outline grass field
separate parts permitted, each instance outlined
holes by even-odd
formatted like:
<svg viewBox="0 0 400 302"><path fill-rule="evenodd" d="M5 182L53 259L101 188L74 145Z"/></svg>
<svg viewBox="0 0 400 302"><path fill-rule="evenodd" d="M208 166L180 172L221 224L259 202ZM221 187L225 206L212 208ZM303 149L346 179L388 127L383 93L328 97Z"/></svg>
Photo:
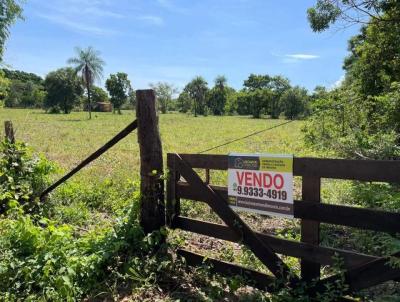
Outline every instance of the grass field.
<svg viewBox="0 0 400 302"><path fill-rule="evenodd" d="M95 113L92 120L88 120L86 112L74 112L68 115L62 115L46 114L40 110L10 109L0 109L0 121L12 120L16 131L16 138L29 144L36 151L44 153L49 159L58 163L61 168L68 170L105 143L135 118L134 112L126 111L121 115L116 115L109 113ZM284 120L254 119L242 116L206 117L194 117L190 115L173 113L160 115L160 129L164 155L169 152L186 153L196 153L225 142L284 122ZM255 152L292 153L298 156L315 155L312 151L304 148L301 130L303 122L299 121L294 122L214 150L208 153L219 154L225 154L232 152L254 153ZM100 179L109 177L116 178L137 178L139 163L139 151L135 132L130 135L83 171L77 176L81 179ZM2 137L4 134L4 127L0 127Z"/></svg>

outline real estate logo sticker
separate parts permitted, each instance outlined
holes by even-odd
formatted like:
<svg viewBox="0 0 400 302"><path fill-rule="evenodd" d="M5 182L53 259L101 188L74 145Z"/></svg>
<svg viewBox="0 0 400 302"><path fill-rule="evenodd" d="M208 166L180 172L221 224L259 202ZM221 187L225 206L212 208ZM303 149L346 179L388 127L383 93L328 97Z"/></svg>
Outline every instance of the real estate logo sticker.
<svg viewBox="0 0 400 302"><path fill-rule="evenodd" d="M293 218L293 155L253 154L229 154L228 161L228 199L231 207L256 213Z"/></svg>

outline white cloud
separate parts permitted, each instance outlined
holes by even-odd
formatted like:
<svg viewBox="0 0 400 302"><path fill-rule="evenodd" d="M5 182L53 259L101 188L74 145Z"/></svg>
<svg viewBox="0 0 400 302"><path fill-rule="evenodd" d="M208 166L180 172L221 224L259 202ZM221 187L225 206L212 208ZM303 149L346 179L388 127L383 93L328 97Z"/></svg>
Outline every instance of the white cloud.
<svg viewBox="0 0 400 302"><path fill-rule="evenodd" d="M321 57L317 55L307 54L288 54L284 56L287 58L298 60L310 60L319 58Z"/></svg>
<svg viewBox="0 0 400 302"><path fill-rule="evenodd" d="M112 30L106 29L96 26L83 23L79 22L73 20L60 15L55 15L37 14L37 16L43 19L45 19L53 23L61 25L79 32L94 34L99 35L114 35L119 33L117 32Z"/></svg>
<svg viewBox="0 0 400 302"><path fill-rule="evenodd" d="M146 23L151 25L162 26L164 25L164 21L161 17L150 15L145 15L143 16L139 16L137 19L145 22Z"/></svg>

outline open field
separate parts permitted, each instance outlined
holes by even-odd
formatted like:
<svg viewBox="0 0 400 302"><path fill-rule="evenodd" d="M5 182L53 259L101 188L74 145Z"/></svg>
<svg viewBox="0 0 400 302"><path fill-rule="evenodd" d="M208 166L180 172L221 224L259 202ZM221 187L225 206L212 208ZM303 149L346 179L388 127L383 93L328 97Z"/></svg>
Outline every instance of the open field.
<svg viewBox="0 0 400 302"><path fill-rule="evenodd" d="M126 111L121 115L116 115L109 113L95 113L93 120L88 120L86 112L74 112L68 115L62 115L46 114L40 110L10 109L0 109L0 121L12 120L16 131L16 138L29 144L36 151L44 153L47 157L60 165L64 170L68 170L98 148L121 130L135 118L134 112ZM241 116L207 117L173 113L160 115L160 129L164 155L169 152L186 153L196 153L225 142L284 122L284 120L255 119ZM312 151L304 148L303 143L301 129L303 122L295 121L289 124L228 145L209 152L215 154L225 154L229 152L238 152L249 153L260 152L283 153L292 153L298 156L315 155ZM134 132L79 174L77 177L96 179L111 177L131 178L136 179L139 166L139 151L137 141L136 132ZM0 127L0 134L4 136L4 127Z"/></svg>

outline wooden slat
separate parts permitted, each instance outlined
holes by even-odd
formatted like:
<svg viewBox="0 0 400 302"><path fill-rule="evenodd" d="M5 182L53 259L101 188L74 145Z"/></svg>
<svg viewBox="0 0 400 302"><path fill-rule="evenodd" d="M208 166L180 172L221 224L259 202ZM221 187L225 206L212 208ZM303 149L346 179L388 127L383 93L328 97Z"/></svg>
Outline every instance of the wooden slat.
<svg viewBox="0 0 400 302"><path fill-rule="evenodd" d="M304 176L339 179L367 181L375 181L400 183L400 161L390 160L356 160L334 159L304 158L299 158L295 157L293 164L293 173L297 176ZM222 170L228 170L228 155L186 154L179 154L191 167L196 168Z"/></svg>
<svg viewBox="0 0 400 302"><path fill-rule="evenodd" d="M170 226L174 217L179 216L180 214L180 200L176 192L176 187L179 180L180 176L178 172L175 168L175 156L172 154L167 154L167 164L168 172L167 185L166 208L166 223Z"/></svg>
<svg viewBox="0 0 400 302"><path fill-rule="evenodd" d="M226 276L241 276L250 281L249 283L253 286L259 289L269 291L277 289L273 286L276 280L273 277L244 267L227 262L218 260L213 258L206 258L201 255L186 250L178 249L177 254L185 259L187 264L191 266L200 266L204 264L208 264L211 265L211 269L214 273L218 273L222 274Z"/></svg>
<svg viewBox="0 0 400 302"><path fill-rule="evenodd" d="M400 268L393 268L389 263L389 257L383 257L371 261L367 263L357 267L349 270L344 273L345 279L345 283L349 285L349 289L348 292L353 292L368 288L382 283L390 280L394 280L400 278ZM341 280L342 276L338 274L319 281L315 287L315 291L322 293L326 290L328 284L333 284ZM400 251L390 256L395 257L400 257Z"/></svg>
<svg viewBox="0 0 400 302"><path fill-rule="evenodd" d="M306 176L302 178L302 200L311 200L316 203L320 202L321 179L317 177ZM320 223L317 221L302 219L301 222L301 242L311 244L315 246L319 246L320 227ZM320 264L315 262L310 261L304 257L301 261L301 275L303 280L307 281L311 281L320 278Z"/></svg>
<svg viewBox="0 0 400 302"><path fill-rule="evenodd" d="M361 265L378 258L373 256L331 248L316 246L310 244L288 240L257 232L257 236L264 242L270 245L276 253L298 258L302 258L312 262L316 262L325 265L332 265L336 262L331 258L337 254L342 258L346 267L349 268ZM174 219L172 224L172 228L178 228L182 230L193 232L199 234L233 242L240 242L241 238L226 226L202 221L179 216Z"/></svg>
<svg viewBox="0 0 400 302"><path fill-rule="evenodd" d="M400 229L400 213L395 213L384 211L337 205L321 204L305 201L296 201L294 208L294 216L297 218L313 220L331 224L347 226L363 229L370 230L392 233L397 233Z"/></svg>
<svg viewBox="0 0 400 302"><path fill-rule="evenodd" d="M204 199L212 209L224 222L228 226L239 236L242 238L242 242L249 247L258 259L278 278L286 280L289 280L292 285L299 281L295 276L291 274L289 267L275 254L271 247L262 242L258 236L254 233L240 217L240 216L231 209L226 201L208 185L204 184L202 180L184 160L177 155L176 156L176 168L182 175L186 181L198 191L204 195Z"/></svg>
<svg viewBox="0 0 400 302"><path fill-rule="evenodd" d="M294 218L313 220L325 223L354 227L363 229L379 231L391 233L397 233L400 229L400 213L395 213L384 211L368 209L337 205L333 205L318 203L307 201L294 201ZM203 194L199 190L195 190L187 184L179 182L177 188L179 197L199 201L205 201ZM211 186L226 202L227 199L227 187Z"/></svg>
<svg viewBox="0 0 400 302"><path fill-rule="evenodd" d="M271 293L273 293L280 289L283 286L282 283L276 283L274 278L268 275L238 265L208 257L207 258L199 254L189 251L181 249L177 249L177 254L185 259L187 265L192 266L200 266L204 264L210 265L210 270L214 273L218 273L225 276L240 276L244 278L248 283L250 285L261 290L265 290ZM348 297L341 297L336 300L338 302L354 302L359 301Z"/></svg>

